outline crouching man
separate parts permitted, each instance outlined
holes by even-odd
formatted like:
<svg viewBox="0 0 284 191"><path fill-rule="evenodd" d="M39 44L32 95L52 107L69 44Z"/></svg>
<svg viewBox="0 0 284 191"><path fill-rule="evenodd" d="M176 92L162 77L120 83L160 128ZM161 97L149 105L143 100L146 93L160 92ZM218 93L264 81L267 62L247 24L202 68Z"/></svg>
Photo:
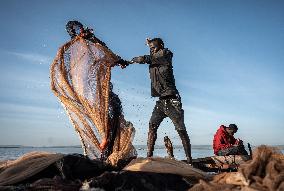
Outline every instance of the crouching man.
<svg viewBox="0 0 284 191"><path fill-rule="evenodd" d="M223 125L221 125L214 136L213 144L214 154L219 156L236 155L248 155L248 154L244 147L243 142L242 140L233 138L235 133L236 133L238 129L237 125L233 124L230 124L229 127L227 127Z"/></svg>

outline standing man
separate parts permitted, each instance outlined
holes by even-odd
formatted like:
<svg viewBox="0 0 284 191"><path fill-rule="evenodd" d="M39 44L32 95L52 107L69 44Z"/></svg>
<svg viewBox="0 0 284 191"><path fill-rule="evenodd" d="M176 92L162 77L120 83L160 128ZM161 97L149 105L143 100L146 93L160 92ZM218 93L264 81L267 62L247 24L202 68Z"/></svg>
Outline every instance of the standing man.
<svg viewBox="0 0 284 191"><path fill-rule="evenodd" d="M191 163L191 148L189 136L188 136L184 122L184 111L182 107L181 99L178 91L175 85L175 78L174 80L172 61L173 53L168 49L164 47L164 41L160 38L156 38L152 39L147 39L147 43L150 49L150 55L147 55L135 57L130 61L133 63L149 64L149 70L151 81L151 95L154 97L159 97L159 98L153 111L149 124L149 128L147 146L148 148L147 157L152 157L154 149L155 142L157 138L157 130L160 124L164 118L169 117L172 121L181 139L184 148L188 163Z"/></svg>

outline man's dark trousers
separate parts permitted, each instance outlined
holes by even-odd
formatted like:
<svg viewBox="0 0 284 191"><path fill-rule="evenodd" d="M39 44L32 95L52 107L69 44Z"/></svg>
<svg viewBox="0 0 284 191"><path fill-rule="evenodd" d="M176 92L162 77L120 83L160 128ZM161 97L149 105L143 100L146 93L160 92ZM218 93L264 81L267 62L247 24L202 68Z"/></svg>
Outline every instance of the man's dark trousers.
<svg viewBox="0 0 284 191"><path fill-rule="evenodd" d="M156 103L154 110L153 110L151 118L149 123L148 142L147 141L148 151L147 156L149 157L153 156L153 154L155 142L157 138L157 130L164 118L169 117L172 121L182 141L182 142L188 162L191 162L191 149L190 142L186 129L184 122L184 110L182 109L182 105L180 99L174 98L160 98Z"/></svg>

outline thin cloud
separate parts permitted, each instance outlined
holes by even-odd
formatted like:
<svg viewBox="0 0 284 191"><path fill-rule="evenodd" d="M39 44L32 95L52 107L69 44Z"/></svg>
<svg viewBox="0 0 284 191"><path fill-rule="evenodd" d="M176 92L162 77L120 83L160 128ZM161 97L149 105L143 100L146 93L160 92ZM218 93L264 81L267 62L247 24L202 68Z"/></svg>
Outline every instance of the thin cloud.
<svg viewBox="0 0 284 191"><path fill-rule="evenodd" d="M34 63L45 64L50 64L52 60L52 58L48 56L36 53L29 53L13 52L7 52L10 54L18 57L18 58L26 60Z"/></svg>
<svg viewBox="0 0 284 191"><path fill-rule="evenodd" d="M12 101L8 101L4 102L0 102L0 118L5 115L6 116L15 116L19 115L27 117L28 116L30 117L28 118L34 119L35 116L48 117L53 116L57 113L64 114L64 109L59 107L59 105L58 103L58 107L47 107L42 105L32 104L19 103L15 103Z"/></svg>

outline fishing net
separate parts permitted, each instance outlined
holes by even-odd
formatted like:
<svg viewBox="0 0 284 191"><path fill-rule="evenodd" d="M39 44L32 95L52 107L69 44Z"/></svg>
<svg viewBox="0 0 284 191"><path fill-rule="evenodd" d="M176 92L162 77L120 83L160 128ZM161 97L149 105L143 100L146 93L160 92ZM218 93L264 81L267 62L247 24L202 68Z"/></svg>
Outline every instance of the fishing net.
<svg viewBox="0 0 284 191"><path fill-rule="evenodd" d="M54 93L59 99L66 111L75 129L79 136L85 154L92 158L103 158L110 161L114 164L120 159L126 159L136 156L136 151L132 144L133 137L135 131L133 125L125 120L122 111L121 103L119 98L112 90L112 86L110 82L111 74L111 68L118 59L116 55L112 53L109 49L101 45L77 36L77 37L63 45L58 51L57 55L51 67L51 88ZM107 139L107 144L106 149L102 149L101 144Z"/></svg>
<svg viewBox="0 0 284 191"><path fill-rule="evenodd" d="M46 168L53 163L59 160L65 156L62 154L58 154L43 152L31 152L29 153L24 155L15 160L11 160L4 162L0 164L0 186L14 184L22 181L40 172Z"/></svg>
<svg viewBox="0 0 284 191"><path fill-rule="evenodd" d="M215 176L213 180L209 182L204 181L200 179L200 183L195 185L190 191L217 191L221 190L236 191L284 191L284 157L282 153L278 149L270 147L264 146L260 146L254 150L252 160L246 162L240 165L238 172L223 173Z"/></svg>

